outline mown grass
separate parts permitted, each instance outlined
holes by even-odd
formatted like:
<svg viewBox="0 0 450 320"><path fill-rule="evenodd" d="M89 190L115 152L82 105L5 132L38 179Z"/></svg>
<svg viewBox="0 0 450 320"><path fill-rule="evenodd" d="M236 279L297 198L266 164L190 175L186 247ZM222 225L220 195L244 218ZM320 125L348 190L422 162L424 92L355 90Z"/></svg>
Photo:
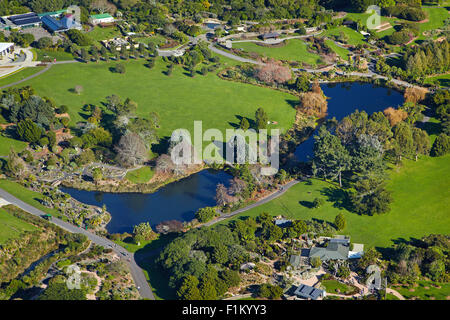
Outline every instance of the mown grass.
<svg viewBox="0 0 450 320"><path fill-rule="evenodd" d="M327 45L339 56L343 59L347 61L349 58L349 51L346 49L339 47L334 41L330 40L325 40L326 45Z"/></svg>
<svg viewBox="0 0 450 320"><path fill-rule="evenodd" d="M166 76L167 64L158 59L154 68L150 69L145 66L146 61L142 59L125 62L126 70L125 74L112 73L109 69L115 66L116 62L104 62L84 64L80 63L56 65L40 76L25 82L19 86L31 85L39 95L53 98L58 105L64 104L68 106L72 124L86 119L87 115L81 109L86 104L96 104L100 106L105 102L105 97L114 94L118 95L123 99L129 97L138 103L138 115L146 117L152 110L158 112L161 120L159 133L160 137L170 136L174 129L185 128L192 132L194 120L203 120L203 129L216 128L223 131L238 124L241 116L253 119L257 108L262 107L267 111L270 120L277 121L279 125L271 125L269 129L275 127L284 132L291 126L295 118L295 110L292 106L299 100L292 95L273 90L235 82L221 80L214 72L205 76L197 75L192 79L182 67L176 66L171 76ZM73 93L73 88L80 84L84 89L82 93L78 95Z"/></svg>
<svg viewBox="0 0 450 320"><path fill-rule="evenodd" d="M117 37L121 37L121 33L118 27L107 27L103 28L99 26L95 26L92 31L86 33L89 37L95 41L99 41L111 39Z"/></svg>
<svg viewBox="0 0 450 320"><path fill-rule="evenodd" d="M20 237L23 232L28 231L36 230L36 227L14 216L1 208L0 209L0 245L5 243L10 239L16 239Z"/></svg>
<svg viewBox="0 0 450 320"><path fill-rule="evenodd" d="M11 148L13 148L16 152L20 152L24 150L26 148L27 144L25 142L5 137L4 136L0 135L0 156L7 156L10 152Z"/></svg>
<svg viewBox="0 0 450 320"><path fill-rule="evenodd" d="M407 299L410 299L417 296L420 300L430 300L434 298L436 300L446 300L450 295L450 283L440 283L429 281L423 280L419 280L421 281L417 281L418 287L411 286L407 287L395 287L395 289ZM436 288L435 286L439 286L441 288Z"/></svg>
<svg viewBox="0 0 450 320"><path fill-rule="evenodd" d="M367 43L364 40L364 36L360 33L352 29L345 26L339 26L339 27L332 29L326 31L324 35L328 37L334 36L338 36L342 33L341 32L345 34L348 38L347 43L351 45L355 45Z"/></svg>
<svg viewBox="0 0 450 320"><path fill-rule="evenodd" d="M233 48L240 48L247 52L254 52L264 56L274 58L279 60L296 61L309 64L314 66L320 63L320 56L314 53L308 52L308 45L300 39L295 39L285 40L286 44L281 47L267 47L258 45L252 42L243 42L233 43Z"/></svg>
<svg viewBox="0 0 450 320"><path fill-rule="evenodd" d="M0 78L0 87L22 80L38 72L44 68L45 67L26 67L14 73Z"/></svg>
<svg viewBox="0 0 450 320"><path fill-rule="evenodd" d="M444 74L432 77L430 77L426 78L425 83L429 83L430 84L437 80L439 86L444 87L450 87L450 73L448 74Z"/></svg>
<svg viewBox="0 0 450 320"><path fill-rule="evenodd" d="M126 178L130 181L134 183L145 183L149 181L153 176L154 175L154 171L149 166L145 166L136 170L130 171L126 174Z"/></svg>
<svg viewBox="0 0 450 320"><path fill-rule="evenodd" d="M56 59L56 61L63 61L74 60L74 56L70 53L63 51L50 50L40 49L35 49L37 54L37 60L40 61L47 59L53 60Z"/></svg>
<svg viewBox="0 0 450 320"><path fill-rule="evenodd" d="M450 223L449 206L450 208L450 155L435 158L425 157L416 162L412 160L404 160L402 167L391 170L387 188L392 190L393 200L390 212L376 216L358 215L347 210L340 204L345 198L341 189L332 184L319 180L313 180L309 183L300 183L289 189L284 195L258 207L252 209L232 218L237 219L248 216L255 217L264 211L275 216L282 215L290 218L310 220L315 219L327 221L332 223L338 213L343 213L347 221L347 227L339 233L350 235L353 242L365 244L366 248L374 246L379 247L390 247L396 242L403 239L419 238L432 233L447 234ZM326 200L325 204L317 209L310 209L312 201L316 198L322 198ZM231 220L226 220L221 223L227 223Z"/></svg>
<svg viewBox="0 0 450 320"><path fill-rule="evenodd" d="M336 280L324 280L320 282L326 289L327 294L328 293L341 294L350 294L353 290L353 288L343 283Z"/></svg>

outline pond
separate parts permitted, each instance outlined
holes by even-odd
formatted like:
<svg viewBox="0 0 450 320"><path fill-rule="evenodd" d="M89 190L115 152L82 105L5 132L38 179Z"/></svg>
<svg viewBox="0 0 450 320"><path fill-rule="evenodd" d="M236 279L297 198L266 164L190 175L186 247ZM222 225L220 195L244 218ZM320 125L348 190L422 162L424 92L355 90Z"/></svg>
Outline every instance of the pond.
<svg viewBox="0 0 450 320"><path fill-rule="evenodd" d="M223 171L204 170L179 181L167 185L156 192L151 194L129 193L124 193L118 194L87 191L79 190L71 188L61 188L61 191L68 193L77 200L86 204L95 205L100 207L105 204L112 217L106 228L109 233L115 233L132 232L133 226L143 222L149 222L153 228L161 222L170 220L189 221L193 219L196 211L200 208L207 206L215 206L215 196L217 184L221 183L228 187L231 176Z"/></svg>
<svg viewBox="0 0 450 320"><path fill-rule="evenodd" d="M193 219L196 211L200 208L207 206L215 206L214 198L217 184L222 183L227 187L231 175L221 171L204 170L182 180L169 184L153 194L127 193L118 194L112 193L104 193L78 190L70 188L61 188L62 191L67 193L77 200L87 204L101 206L105 204L112 217L106 228L111 233L132 232L133 226L143 222L149 222L153 228L161 222L170 220L189 221ZM326 96L331 98L328 101L328 118L335 117L339 120L357 109L364 110L369 114L377 111L381 111L390 106L395 107L403 103L403 96L397 91L364 83L341 83L337 84L325 84L321 86ZM300 161L307 161L312 154L314 139L312 137L297 147L295 154Z"/></svg>
<svg viewBox="0 0 450 320"><path fill-rule="evenodd" d="M334 117L339 120L352 113L356 110L365 111L370 115L375 112L382 111L389 107L396 107L403 104L403 95L395 90L367 83L352 82L346 83L334 83L322 84L321 87L325 95L329 97L328 102L328 113L327 118L330 119ZM313 136L298 146L294 154L297 160L302 161L306 161L310 160L313 154L314 139Z"/></svg>

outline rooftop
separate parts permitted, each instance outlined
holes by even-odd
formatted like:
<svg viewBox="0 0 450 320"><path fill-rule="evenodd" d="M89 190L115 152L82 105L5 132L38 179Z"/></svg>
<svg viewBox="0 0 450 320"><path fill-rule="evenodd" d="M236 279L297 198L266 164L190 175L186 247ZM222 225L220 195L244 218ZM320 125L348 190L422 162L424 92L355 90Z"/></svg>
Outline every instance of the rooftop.
<svg viewBox="0 0 450 320"><path fill-rule="evenodd" d="M112 18L112 16L111 15L107 13L102 13L104 14L99 14L91 15L90 18L95 19L99 19Z"/></svg>
<svg viewBox="0 0 450 320"><path fill-rule="evenodd" d="M302 298L316 300L320 297L324 296L325 292L322 290L303 284L301 284L294 292L294 294Z"/></svg>

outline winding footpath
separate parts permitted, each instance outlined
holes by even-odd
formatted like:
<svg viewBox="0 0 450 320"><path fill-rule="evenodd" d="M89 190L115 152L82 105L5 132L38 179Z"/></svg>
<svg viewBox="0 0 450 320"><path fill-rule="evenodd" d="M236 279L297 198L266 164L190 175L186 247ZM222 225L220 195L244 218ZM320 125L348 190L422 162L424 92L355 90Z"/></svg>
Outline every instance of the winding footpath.
<svg viewBox="0 0 450 320"><path fill-rule="evenodd" d="M138 265L136 262L135 256L124 248L107 239L57 218L53 217L51 222L65 230L72 233L78 233L86 235L92 242L105 248L110 248L122 259L129 265L132 276L136 286L142 298L145 298L155 300L155 297L142 269ZM36 216L41 217L46 214L46 213L24 202L2 189L0 189L0 198L4 199L5 201L14 205Z"/></svg>
<svg viewBox="0 0 450 320"><path fill-rule="evenodd" d="M281 196L282 195L293 186L302 181L298 180L292 180L286 184L281 187L280 189L273 193L261 199L256 202L245 207L226 214L221 214L220 217L215 220L206 223L201 226L210 226L229 218L252 209L261 205L269 202Z"/></svg>

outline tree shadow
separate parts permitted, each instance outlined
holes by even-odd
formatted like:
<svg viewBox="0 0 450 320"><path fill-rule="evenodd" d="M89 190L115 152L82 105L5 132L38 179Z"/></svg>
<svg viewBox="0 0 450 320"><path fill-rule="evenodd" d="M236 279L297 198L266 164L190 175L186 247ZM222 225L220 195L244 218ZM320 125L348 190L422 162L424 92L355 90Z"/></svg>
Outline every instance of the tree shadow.
<svg viewBox="0 0 450 320"><path fill-rule="evenodd" d="M286 101L291 107L295 109L297 108L299 104L299 100L286 99Z"/></svg>
<svg viewBox="0 0 450 320"><path fill-rule="evenodd" d="M309 201L299 201L299 204L307 208L312 209L314 206L313 202Z"/></svg>
<svg viewBox="0 0 450 320"><path fill-rule="evenodd" d="M327 201L329 201L333 203L333 207L340 209L345 209L349 211L352 211L352 207L350 199L348 194L345 190L335 187L326 187L320 191L321 195L323 195L327 197Z"/></svg>
<svg viewBox="0 0 450 320"><path fill-rule="evenodd" d="M159 154L163 154L167 153L168 150L170 145L170 138L169 136L165 136L165 137L160 138L159 143L155 144L153 144L151 148L152 152Z"/></svg>

